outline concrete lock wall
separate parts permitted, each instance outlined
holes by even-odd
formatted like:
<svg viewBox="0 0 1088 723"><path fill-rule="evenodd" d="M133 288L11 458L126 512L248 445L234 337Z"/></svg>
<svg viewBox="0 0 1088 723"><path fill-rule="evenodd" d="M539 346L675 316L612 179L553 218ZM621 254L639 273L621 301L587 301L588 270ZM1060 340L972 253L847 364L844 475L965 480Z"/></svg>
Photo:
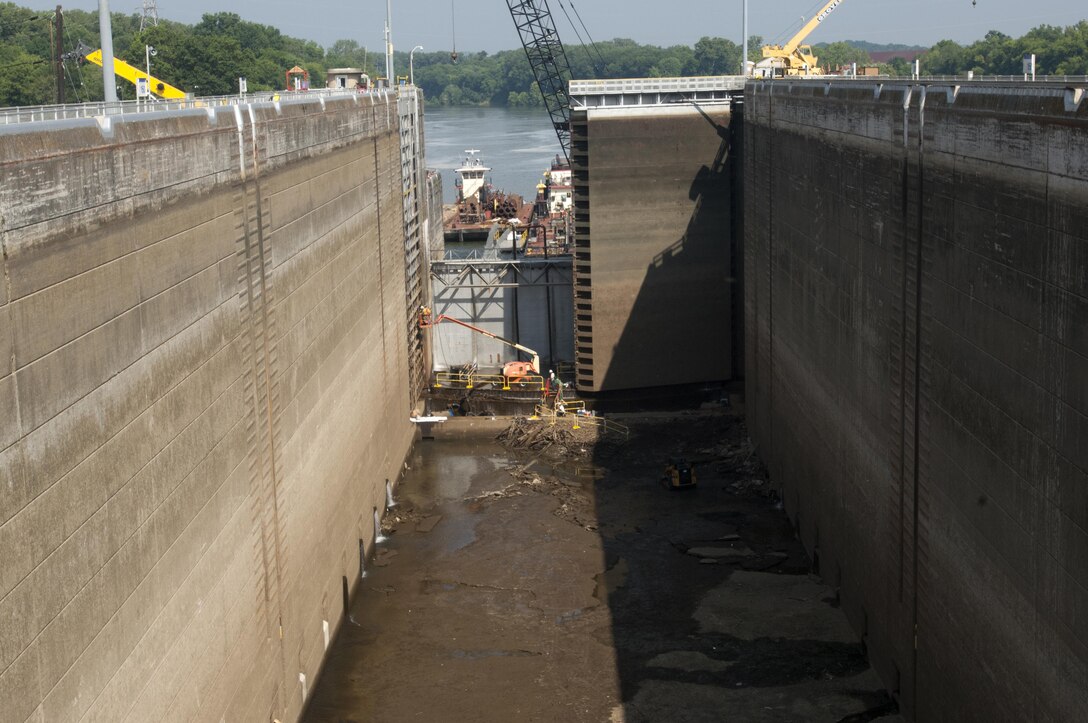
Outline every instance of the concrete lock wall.
<svg viewBox="0 0 1088 723"><path fill-rule="evenodd" d="M574 290L575 310L576 383L579 391L588 393L723 380L733 376L732 299L733 210L731 206L736 165L732 144L730 105L724 104L592 108L572 113L572 169L575 187L576 236Z"/></svg>
<svg viewBox="0 0 1088 723"><path fill-rule="evenodd" d="M396 479L412 439L408 402L402 190L395 101L362 97L115 117L105 130L92 120L13 126L0 131L1 200L4 290L0 302L0 707L4 720L293 720L299 715L328 643L343 617L342 587L359 579L360 539L371 548L374 508L383 505L385 479Z"/></svg>
<svg viewBox="0 0 1088 723"><path fill-rule="evenodd" d="M782 482L788 511L825 579L839 589L843 608L866 642L873 661L909 716L920 721L1088 719L1088 426L1088 109L1079 90L1040 84L1022 86L778 82L747 85L745 160L747 405L750 427L773 476Z"/></svg>

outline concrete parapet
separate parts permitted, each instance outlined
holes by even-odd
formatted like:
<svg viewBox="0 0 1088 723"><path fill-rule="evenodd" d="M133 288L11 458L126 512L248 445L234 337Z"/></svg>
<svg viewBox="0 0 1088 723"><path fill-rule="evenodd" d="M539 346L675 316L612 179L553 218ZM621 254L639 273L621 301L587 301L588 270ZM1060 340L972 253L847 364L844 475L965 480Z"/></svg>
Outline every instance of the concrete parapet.
<svg viewBox="0 0 1088 723"><path fill-rule="evenodd" d="M1084 90L1057 85L750 81L746 89L745 232L747 403L750 426L774 477L783 483L788 511L825 579L840 588L844 609L866 641L873 661L909 716L920 721L1088 719L1088 630L1083 613L1088 607L1088 365L1088 104L1075 102Z"/></svg>
<svg viewBox="0 0 1088 723"><path fill-rule="evenodd" d="M10 126L0 129L0 224L4 286L0 301L0 641L0 709L5 720L294 720L322 661L326 626L332 634L342 620L342 583L353 589L374 535L372 510L383 503L386 479L396 479L411 442L405 298L404 214L396 100L362 96L164 113Z"/></svg>

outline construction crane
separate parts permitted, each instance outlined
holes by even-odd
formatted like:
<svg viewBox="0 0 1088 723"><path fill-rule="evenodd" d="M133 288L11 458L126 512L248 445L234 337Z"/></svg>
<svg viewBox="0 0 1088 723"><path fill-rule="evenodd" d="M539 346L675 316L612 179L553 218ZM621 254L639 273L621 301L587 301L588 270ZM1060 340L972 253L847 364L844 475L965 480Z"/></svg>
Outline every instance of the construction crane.
<svg viewBox="0 0 1088 723"><path fill-rule="evenodd" d="M508 345L531 356L531 362L514 361L508 362L503 366L502 376L509 382L515 382L523 380L532 375L540 375L540 358L537 352L511 340L507 339L458 319L447 315L441 315L432 318L432 312L428 307L424 306L419 309L418 323L420 328L428 328L433 327L444 321L452 322L470 330Z"/></svg>
<svg viewBox="0 0 1088 723"><path fill-rule="evenodd" d="M169 99L186 99L186 93L160 79L156 78L118 58L114 58L114 74L136 85L140 79L147 79L149 91L162 98ZM79 58L103 67L102 53L100 49L91 51L87 46L81 45L79 49Z"/></svg>
<svg viewBox="0 0 1088 723"><path fill-rule="evenodd" d="M529 63L558 137L564 158L569 162L570 150L570 102L566 84L572 75L564 49L553 22L547 0L507 0L510 13L518 32Z"/></svg>
<svg viewBox="0 0 1088 723"><path fill-rule="evenodd" d="M821 69L818 65L818 58L814 56L810 45L801 44L844 0L829 0L818 13L812 18L784 45L767 45L762 47L763 60L756 65L755 72L756 76L769 77L798 76L821 74Z"/></svg>

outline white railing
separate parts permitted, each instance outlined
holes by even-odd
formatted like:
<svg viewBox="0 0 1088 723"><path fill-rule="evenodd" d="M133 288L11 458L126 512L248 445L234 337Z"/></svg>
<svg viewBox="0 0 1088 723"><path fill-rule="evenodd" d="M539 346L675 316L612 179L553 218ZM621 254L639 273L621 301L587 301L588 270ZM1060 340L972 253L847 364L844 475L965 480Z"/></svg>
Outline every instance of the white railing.
<svg viewBox="0 0 1088 723"><path fill-rule="evenodd" d="M250 93L245 95L209 96L180 99L134 100L111 103L100 102L0 108L0 125L131 114L154 113L193 109L207 109L216 107L255 103L290 102L324 98L377 96L384 99L394 95L394 89L380 89L364 92L334 88L303 91L273 91Z"/></svg>
<svg viewBox="0 0 1088 723"><path fill-rule="evenodd" d="M906 75L901 76L882 74L880 75L822 75L769 78L752 77L753 81L798 82L803 81L855 81L864 82L869 81L915 83L953 83L962 84L976 82L983 83L1030 84L1034 83L1067 84L1088 84L1088 75L1064 75L1038 76L1033 80L1022 75L974 75L970 77L966 75L925 75L917 77Z"/></svg>
<svg viewBox="0 0 1088 723"><path fill-rule="evenodd" d="M686 93L702 91L726 91L743 89L745 77L738 76L716 76L657 78L604 79L600 80L570 80L569 91L572 96L591 95L652 93Z"/></svg>
<svg viewBox="0 0 1088 723"><path fill-rule="evenodd" d="M1082 75L1052 75L1048 76L1038 75L1034 79L1026 78L1021 74L1019 75L975 75L971 77L964 75L944 75L922 76L916 80L920 82L951 82L964 83L976 81L981 82L1026 83L1088 83L1088 76ZM910 78L906 76L901 76L896 79L906 80Z"/></svg>

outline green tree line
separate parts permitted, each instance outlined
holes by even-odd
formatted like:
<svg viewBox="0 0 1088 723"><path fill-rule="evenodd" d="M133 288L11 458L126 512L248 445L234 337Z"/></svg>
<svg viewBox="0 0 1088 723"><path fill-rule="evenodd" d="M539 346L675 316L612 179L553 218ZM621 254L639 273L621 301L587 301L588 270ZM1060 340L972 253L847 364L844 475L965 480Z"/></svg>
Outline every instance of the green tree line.
<svg viewBox="0 0 1088 723"><path fill-rule="evenodd" d="M140 14L125 15L111 14L115 56L143 69L146 44L155 48L156 54L151 60L152 75L196 95L219 95L237 92L238 77L246 77L250 91L279 89L285 86L285 71L298 64L310 73L312 86L324 86L325 71L336 58L332 48L327 51L315 42L285 36L275 27L249 22L232 13L205 14L195 26L166 20L140 31ZM0 3L0 106L48 104L56 101L52 58L57 55L58 41L53 30L54 10L34 11L8 3ZM63 63L67 101L101 100L103 91L101 68L75 58L78 46L99 49L98 12L64 10L61 48L73 57ZM118 79L119 98L130 99L135 95L134 87Z"/></svg>
<svg viewBox="0 0 1088 723"><path fill-rule="evenodd" d="M351 40L339 40L330 47L284 35L274 27L246 21L235 13L208 13L192 26L167 20L141 31L139 14L112 14L115 55L142 68L145 44L156 48L151 74L198 96L236 93L238 77L246 77L250 92L284 88L286 70L298 64L309 72L312 87L322 87L329 67L359 67L375 78L383 74L384 58ZM1068 27L1038 26L1018 39L993 31L966 47L945 39L921 56L924 74L1018 74L1024 53L1036 53L1038 74L1088 75L1088 20ZM542 101L522 49L462 54L454 63L448 52L419 52L414 57L415 79L430 104L447 105L538 106ZM667 77L728 74L739 72L742 48L725 38L704 37L691 46L658 47L620 38L588 46L568 45L566 51L575 78ZM52 31L53 10L35 11L9 3L0 3L0 106L47 104L55 101L52 59L58 43ZM102 98L101 69L72 59L64 63L68 101L97 100ZM97 13L72 10L64 12L64 50L73 51L80 42L92 49L99 48ZM871 63L869 43L850 41L818 45L815 50L825 68ZM911 65L900 57L880 67L885 75L909 75ZM397 52L394 60L399 75L407 75L409 54ZM749 39L749 60L759 61L762 38ZM135 89L121 81L119 86L121 98L133 98Z"/></svg>

